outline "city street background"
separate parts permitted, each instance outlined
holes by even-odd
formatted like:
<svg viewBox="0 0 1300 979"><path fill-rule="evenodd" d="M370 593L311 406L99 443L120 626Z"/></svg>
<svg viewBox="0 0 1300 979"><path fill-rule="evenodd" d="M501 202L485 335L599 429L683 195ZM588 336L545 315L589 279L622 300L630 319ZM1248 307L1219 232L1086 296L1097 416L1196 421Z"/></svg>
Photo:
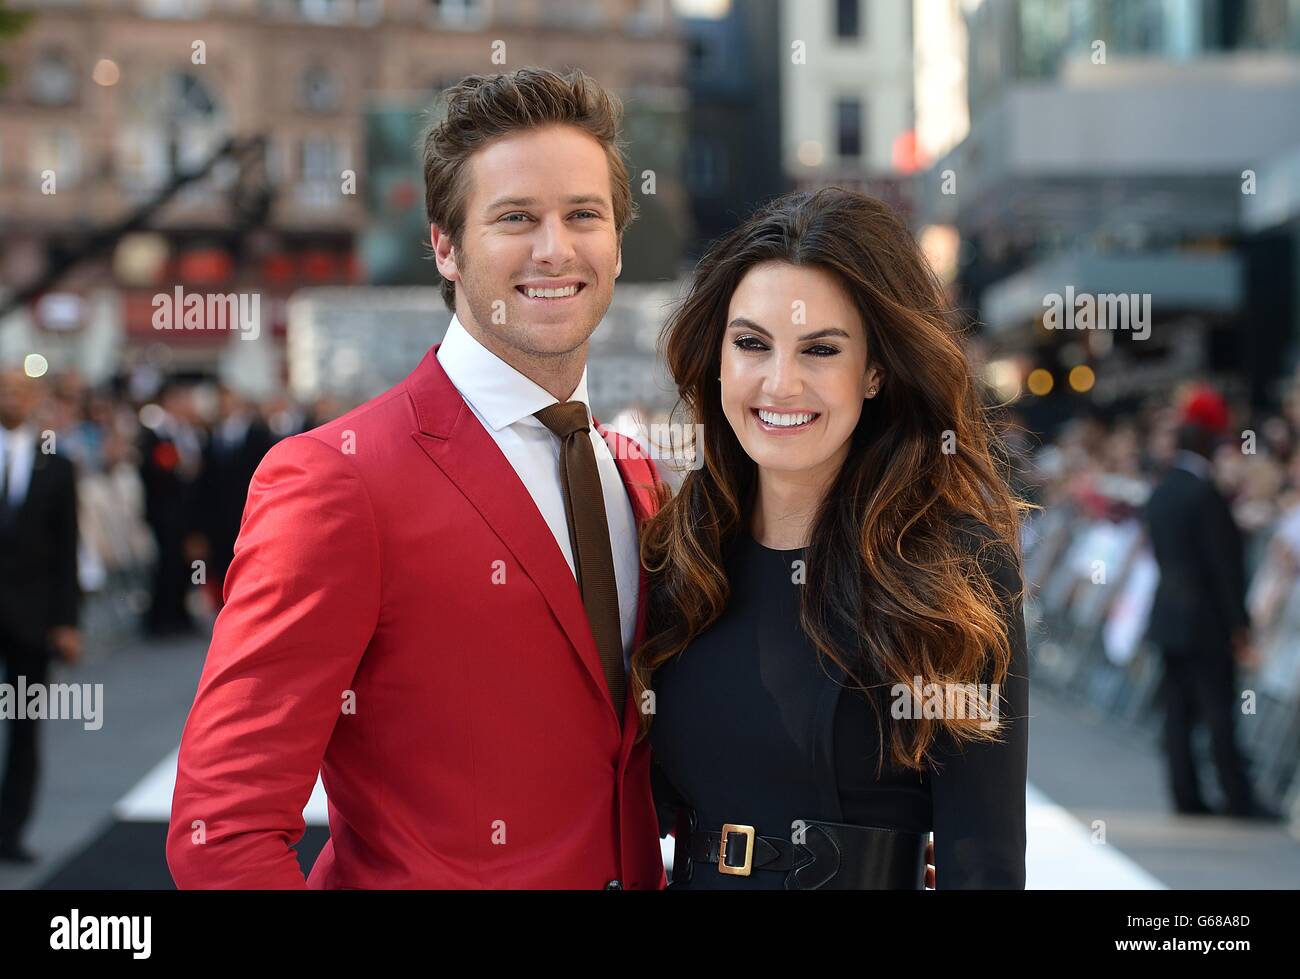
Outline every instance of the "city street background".
<svg viewBox="0 0 1300 979"><path fill-rule="evenodd" d="M163 851L177 747L197 683L251 472L272 443L335 418L403 378L449 324L429 255L418 135L438 115L437 93L464 75L533 65L584 69L624 100L628 166L639 214L624 243L624 272L590 350L589 391L596 418L643 441L673 416L674 392L655 351L658 334L704 248L764 202L788 190L838 185L884 198L903 214L969 327L965 342L1011 452L1008 476L1019 495L1044 507L1023 530L1033 688L1029 807L1030 888L1296 888L1300 878L1300 0L5 0L0 0L0 369L26 376L37 395L30 423L76 465L83 656L54 665L49 681L104 685L103 728L68 719L39 722L40 779L24 841L35 863L0 863L0 888L172 886ZM1175 458L1177 428L1191 419L1220 434L1211 469L1246 543L1253 656L1236 674L1249 706L1233 718L1255 793L1278 820L1176 814L1162 747L1161 655L1142 637L1158 578L1142 515L1145 501ZM306 870L328 834L319 784L299 851ZM1223 809L1208 737L1194 740L1206 802ZM236 301L214 304L160 325L159 308L189 294ZM1125 314L1106 329L1077 315L1091 297Z"/></svg>

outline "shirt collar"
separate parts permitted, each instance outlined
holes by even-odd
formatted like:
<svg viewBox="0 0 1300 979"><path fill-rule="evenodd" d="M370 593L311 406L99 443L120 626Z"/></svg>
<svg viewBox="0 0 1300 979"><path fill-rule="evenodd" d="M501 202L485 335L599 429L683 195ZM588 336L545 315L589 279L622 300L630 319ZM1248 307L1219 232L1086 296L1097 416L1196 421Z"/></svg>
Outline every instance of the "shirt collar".
<svg viewBox="0 0 1300 979"><path fill-rule="evenodd" d="M541 426L541 421L532 417L535 412L559 401L535 382L501 359L472 336L454 314L436 356L448 377L457 389L495 432L522 420ZM592 419L587 393L587 370L585 364L582 375L569 400L581 401L586 405L589 425Z"/></svg>
<svg viewBox="0 0 1300 979"><path fill-rule="evenodd" d="M1212 471L1211 463L1199 454L1183 449L1177 449L1171 461L1172 465L1194 474L1203 479L1209 479Z"/></svg>
<svg viewBox="0 0 1300 979"><path fill-rule="evenodd" d="M36 440L36 430L28 421L11 430L0 426L0 444L14 446L34 444Z"/></svg>

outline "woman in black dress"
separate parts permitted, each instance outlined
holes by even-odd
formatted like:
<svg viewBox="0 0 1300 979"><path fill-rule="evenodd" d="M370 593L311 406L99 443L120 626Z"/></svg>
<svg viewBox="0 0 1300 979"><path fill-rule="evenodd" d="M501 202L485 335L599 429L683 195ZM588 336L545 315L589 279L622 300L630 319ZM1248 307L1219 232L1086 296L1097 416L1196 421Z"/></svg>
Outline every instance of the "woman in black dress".
<svg viewBox="0 0 1300 979"><path fill-rule="evenodd" d="M633 655L631 684L643 707L641 736L652 740L654 780L662 827L677 835L671 889L923 888L931 830L937 888L1024 888L1028 675L1018 537L1023 504L1006 487L999 443L938 284L901 220L886 206L867 196L832 188L778 199L713 246L699 266L692 289L664 328L664 353L692 422L701 424L703 461L642 531L642 558L651 575L648 640Z"/></svg>

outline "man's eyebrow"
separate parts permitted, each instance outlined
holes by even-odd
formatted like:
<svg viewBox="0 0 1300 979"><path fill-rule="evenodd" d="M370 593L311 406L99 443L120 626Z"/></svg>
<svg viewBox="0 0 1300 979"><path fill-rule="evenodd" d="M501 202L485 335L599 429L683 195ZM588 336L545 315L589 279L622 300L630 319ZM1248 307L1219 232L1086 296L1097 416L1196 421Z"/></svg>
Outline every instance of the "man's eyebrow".
<svg viewBox="0 0 1300 979"><path fill-rule="evenodd" d="M730 322L729 328L737 328L751 330L772 339L772 334L760 325L744 317L737 317ZM839 328L828 328L798 337L799 342L826 337L841 337L847 339L851 338L847 332Z"/></svg>
<svg viewBox="0 0 1300 979"><path fill-rule="evenodd" d="M527 207L534 206L538 203L537 199L530 197L507 197L499 197L486 206L485 211L490 212L505 207ZM598 194L581 194L573 195L566 199L565 203L570 205L579 204L599 204L609 206L606 198Z"/></svg>

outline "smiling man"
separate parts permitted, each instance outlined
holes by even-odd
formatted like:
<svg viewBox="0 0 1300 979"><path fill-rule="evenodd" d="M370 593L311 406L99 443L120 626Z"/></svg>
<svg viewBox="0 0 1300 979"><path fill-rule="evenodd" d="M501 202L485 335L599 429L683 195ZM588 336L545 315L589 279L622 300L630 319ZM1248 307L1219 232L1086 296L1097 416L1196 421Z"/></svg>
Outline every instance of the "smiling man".
<svg viewBox="0 0 1300 979"><path fill-rule="evenodd" d="M648 742L636 743L636 705L625 694L627 656L644 631L646 582L637 558L637 525L657 508L654 466L620 435L597 433L587 402L586 358L589 339L606 312L621 265L621 239L634 211L617 139L618 104L585 75L525 69L508 74L469 77L446 92L447 116L425 140L426 208L444 296L455 314L445 337L401 384L334 422L275 445L254 475L211 646L180 750L167 857L181 887L439 888L662 888L665 884L648 773ZM304 832L302 813L319 770L329 798L330 839L305 881L291 847Z"/></svg>

